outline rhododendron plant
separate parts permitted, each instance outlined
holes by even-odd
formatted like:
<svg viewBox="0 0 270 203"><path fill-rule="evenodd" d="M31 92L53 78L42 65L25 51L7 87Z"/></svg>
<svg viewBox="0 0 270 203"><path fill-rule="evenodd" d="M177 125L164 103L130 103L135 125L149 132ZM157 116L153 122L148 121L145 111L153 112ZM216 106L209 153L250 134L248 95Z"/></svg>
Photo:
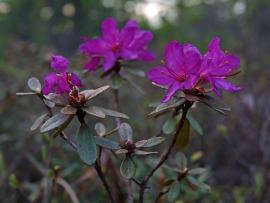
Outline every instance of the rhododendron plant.
<svg viewBox="0 0 270 203"><path fill-rule="evenodd" d="M150 105L155 108L148 116L158 117L163 114L165 119L158 135L148 133L146 138L138 139L137 134L132 128L128 121L133 119L132 115L127 115L118 111L126 103L120 99L118 93L125 86L120 86L111 91L109 84L96 88L87 89L76 74L68 71L69 61L62 56L53 55L51 59L51 67L55 71L45 76L43 87L37 78L29 78L28 83L31 92L23 93L17 95L36 95L46 108L47 113L39 116L30 129L33 131L39 128L41 133L62 139L74 149L84 164L90 167L93 166L101 180L111 202L120 202L119 194L126 192L129 202L156 202L165 197L171 202L181 198L180 193L184 193L190 190L210 191L210 187L206 183L206 174L210 171L205 168L189 166L187 158L182 152L189 144L191 127L199 134L203 134L202 128L188 110L199 108L195 103L202 103L221 113L226 113L227 109L220 106L210 94L214 93L220 97L221 90L232 92L240 91L240 88L228 82L227 78L236 75L240 62L238 57L221 50L219 37L214 37L209 44L207 52L203 55L197 47L189 43L180 44L177 40L171 42L165 47L163 64L150 70L147 74L148 79L158 86L166 89L166 93L162 101ZM119 71L123 66L122 62L128 63L134 61L149 61L154 59L154 55L147 47L153 36L150 31L140 30L137 22L133 20L128 21L122 30L118 29L116 21L110 17L102 22L102 36L94 39L87 39L80 47L81 52L90 58L84 68L90 71L95 71L101 64L105 72L112 70L119 76ZM104 92L112 94L115 110L93 105L92 100ZM68 131L68 127L74 118L78 119L78 128L76 136L69 136L63 131ZM111 184L107 179L113 175L115 182L125 180L126 187L117 188L113 190ZM89 123L96 121L93 118L106 119L106 124L111 121L111 125L106 126L104 122L98 122L94 125ZM102 170L110 165L113 169L116 165L121 173ZM156 176L157 171L162 171L160 178ZM54 173L54 181L60 174ZM140 72L136 72L139 76L145 76ZM109 137L115 133L119 137ZM85 118L91 116L91 122ZM111 129L107 130L108 126L115 126ZM159 190L155 185L158 180ZM109 120L109 117L114 117L114 120ZM145 156L151 159L141 159ZM146 190L149 196L145 198ZM129 78L123 75L124 80ZM101 158L106 154L106 159ZM102 82L107 83L108 79Z"/></svg>

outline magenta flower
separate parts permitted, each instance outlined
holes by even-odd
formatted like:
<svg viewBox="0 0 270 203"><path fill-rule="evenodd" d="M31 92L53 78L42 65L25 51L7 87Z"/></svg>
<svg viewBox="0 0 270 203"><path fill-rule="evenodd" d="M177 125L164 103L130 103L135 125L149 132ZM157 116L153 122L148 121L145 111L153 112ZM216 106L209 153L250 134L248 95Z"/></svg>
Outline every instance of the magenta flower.
<svg viewBox="0 0 270 203"><path fill-rule="evenodd" d="M215 92L218 96L222 96L221 95L220 89L225 90L231 92L235 92L240 90L241 88L236 86L225 80L227 78L235 74L236 71L239 67L240 63L240 59L236 56L232 54L226 53L223 52L220 48L220 40L218 37L214 37L211 41L208 46L208 52L203 56L203 60L202 65L200 69L200 75L201 81L210 83L210 84L212 88L211 90Z"/></svg>
<svg viewBox="0 0 270 203"><path fill-rule="evenodd" d="M240 63L239 58L232 54L224 53L220 48L220 39L215 36L209 44L207 53L202 56L197 48L190 44L186 44L180 45L178 42L174 41L168 44L164 54L165 62L163 66L156 67L150 70L147 75L151 81L157 84L168 88L165 96L161 102L167 103L179 90L190 94L198 94L196 93L204 94L212 91L219 96L221 95L220 90L225 90L231 92L235 92L241 89L225 80L230 76L235 75ZM207 84L210 84L210 89L206 88Z"/></svg>
<svg viewBox="0 0 270 203"><path fill-rule="evenodd" d="M57 72L52 72L47 74L45 77L44 81L44 85L42 89L42 94L47 95L50 93L54 93L58 94L67 93L75 86L77 87L81 87L82 83L76 74L68 72L67 71L69 63L70 63L68 59L67 59L62 56L57 56L55 55L51 57L51 67Z"/></svg>
<svg viewBox="0 0 270 203"><path fill-rule="evenodd" d="M198 49L190 44L186 44L180 45L177 41L172 41L166 46L164 54L164 65L156 67L150 70L147 75L150 80L157 84L168 87L166 94L162 101L164 103L168 102L175 93L179 90L189 90L193 89L196 84L198 80L198 73L200 68L202 57Z"/></svg>
<svg viewBox="0 0 270 203"><path fill-rule="evenodd" d="M135 20L129 20L123 28L122 31L118 29L116 21L112 18L106 18L102 23L102 36L94 39L90 39L86 40L80 47L80 51L88 55L89 61L85 65L85 69L89 71L95 71L102 62L103 70L106 71L112 69L117 61L120 60L130 61L131 60L146 61L150 61L154 59L155 55L147 49L148 43L152 40L153 36L150 31L140 30L138 24Z"/></svg>

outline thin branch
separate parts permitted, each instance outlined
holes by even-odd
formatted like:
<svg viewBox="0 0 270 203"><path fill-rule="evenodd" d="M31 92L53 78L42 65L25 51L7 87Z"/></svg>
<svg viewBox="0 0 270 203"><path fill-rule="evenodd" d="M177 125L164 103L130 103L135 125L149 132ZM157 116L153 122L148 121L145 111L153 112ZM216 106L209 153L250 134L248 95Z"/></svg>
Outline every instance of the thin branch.
<svg viewBox="0 0 270 203"><path fill-rule="evenodd" d="M68 194L73 203L80 203L78 198L77 196L68 182L61 178L57 178L56 181L56 183L62 186Z"/></svg>
<svg viewBox="0 0 270 203"><path fill-rule="evenodd" d="M60 133L60 137L66 142L76 151L77 151L77 145L66 135L63 131Z"/></svg>
<svg viewBox="0 0 270 203"><path fill-rule="evenodd" d="M139 197L139 202L142 203L144 202L144 195L147 184L150 179L154 174L163 164L168 158L175 144L177 138L184 125L185 120L186 120L187 113L189 109L192 105L192 102L186 101L184 106L182 116L177 128L174 134L173 139L166 152L161 158L160 160L157 164L149 173L144 179L140 188Z"/></svg>
<svg viewBox="0 0 270 203"><path fill-rule="evenodd" d="M99 164L97 163L99 162L95 162L95 168L97 172L97 173L101 180L109 196L110 200L112 203L116 203L116 202L113 197L112 194L112 193L105 177Z"/></svg>
<svg viewBox="0 0 270 203"><path fill-rule="evenodd" d="M168 189L164 191L160 191L154 202L154 203L158 203L160 198L169 192L169 187Z"/></svg>

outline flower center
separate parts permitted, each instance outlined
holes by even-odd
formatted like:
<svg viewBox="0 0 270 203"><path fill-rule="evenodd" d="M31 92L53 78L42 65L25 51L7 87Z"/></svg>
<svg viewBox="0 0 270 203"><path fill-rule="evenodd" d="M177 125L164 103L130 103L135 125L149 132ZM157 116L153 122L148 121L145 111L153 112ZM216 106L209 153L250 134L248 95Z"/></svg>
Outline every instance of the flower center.
<svg viewBox="0 0 270 203"><path fill-rule="evenodd" d="M113 46L111 48L113 52L117 52L120 48L120 44L117 42L111 45Z"/></svg>

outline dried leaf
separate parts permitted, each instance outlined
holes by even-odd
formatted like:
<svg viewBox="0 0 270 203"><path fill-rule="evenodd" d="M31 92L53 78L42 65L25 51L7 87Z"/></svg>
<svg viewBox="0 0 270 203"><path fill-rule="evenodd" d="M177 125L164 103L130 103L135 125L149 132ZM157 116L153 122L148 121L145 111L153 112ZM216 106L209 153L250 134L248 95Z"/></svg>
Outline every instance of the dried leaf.
<svg viewBox="0 0 270 203"><path fill-rule="evenodd" d="M73 115L76 114L77 110L78 109L71 106L65 106L67 107L63 107L61 110L61 113L69 115Z"/></svg>

